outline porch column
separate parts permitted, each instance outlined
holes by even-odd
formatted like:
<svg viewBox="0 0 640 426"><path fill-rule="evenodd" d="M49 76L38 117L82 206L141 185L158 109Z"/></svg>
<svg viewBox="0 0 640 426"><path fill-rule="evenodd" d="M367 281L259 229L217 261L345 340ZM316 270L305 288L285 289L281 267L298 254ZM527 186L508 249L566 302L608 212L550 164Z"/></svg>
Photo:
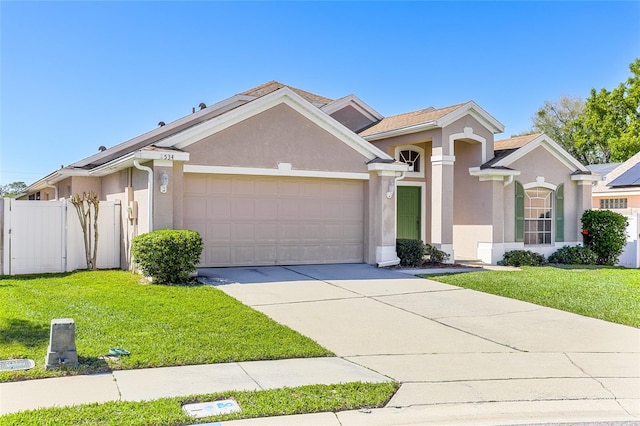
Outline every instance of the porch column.
<svg viewBox="0 0 640 426"><path fill-rule="evenodd" d="M405 163L378 163L370 163L368 167L371 175L369 182L369 223L368 230L369 250L367 263L374 263L380 267L397 265L400 261L396 252L396 179L409 169Z"/></svg>
<svg viewBox="0 0 640 426"><path fill-rule="evenodd" d="M575 241L579 242L583 242L581 218L584 211L592 208L592 190L593 182L599 180L599 177L585 174L572 175L572 181L577 182L576 221L577 234L575 237Z"/></svg>
<svg viewBox="0 0 640 426"><path fill-rule="evenodd" d="M495 264L504 257L504 232L505 224L510 222L505 220L504 213L504 199L505 183L502 176L496 176L491 180L492 190L492 216L491 220L492 230L492 241L489 242L489 253L486 253L487 250L482 250L483 246L478 248L478 257L486 263Z"/></svg>
<svg viewBox="0 0 640 426"><path fill-rule="evenodd" d="M443 155L443 147L433 147L431 159L432 167L431 224L431 244L437 248L449 254L448 262L454 263L453 238L453 209L454 205L453 201L454 191L454 168L455 156L451 155Z"/></svg>

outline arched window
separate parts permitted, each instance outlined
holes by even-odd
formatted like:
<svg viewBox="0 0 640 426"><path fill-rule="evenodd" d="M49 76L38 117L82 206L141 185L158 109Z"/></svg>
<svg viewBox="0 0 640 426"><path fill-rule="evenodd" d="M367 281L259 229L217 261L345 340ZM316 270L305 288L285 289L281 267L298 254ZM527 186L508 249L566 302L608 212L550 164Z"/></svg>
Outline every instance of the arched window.
<svg viewBox="0 0 640 426"><path fill-rule="evenodd" d="M396 154L395 156L398 161L406 163L410 166L410 170L407 174L408 177L424 177L424 150L414 145L404 146L396 147Z"/></svg>
<svg viewBox="0 0 640 426"><path fill-rule="evenodd" d="M516 181L515 190L515 222L516 226L515 241L521 241L528 245L548 245L564 241L564 184L558 186L547 184L543 186L536 186L532 184L523 185Z"/></svg>

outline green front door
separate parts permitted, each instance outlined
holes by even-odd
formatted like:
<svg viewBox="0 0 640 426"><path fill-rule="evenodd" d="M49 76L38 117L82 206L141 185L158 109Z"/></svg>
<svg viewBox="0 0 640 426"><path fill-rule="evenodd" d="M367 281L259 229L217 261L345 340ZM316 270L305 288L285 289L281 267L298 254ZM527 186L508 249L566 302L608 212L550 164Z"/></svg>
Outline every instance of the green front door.
<svg viewBox="0 0 640 426"><path fill-rule="evenodd" d="M406 239L421 239L421 187L399 186L397 189L397 238Z"/></svg>

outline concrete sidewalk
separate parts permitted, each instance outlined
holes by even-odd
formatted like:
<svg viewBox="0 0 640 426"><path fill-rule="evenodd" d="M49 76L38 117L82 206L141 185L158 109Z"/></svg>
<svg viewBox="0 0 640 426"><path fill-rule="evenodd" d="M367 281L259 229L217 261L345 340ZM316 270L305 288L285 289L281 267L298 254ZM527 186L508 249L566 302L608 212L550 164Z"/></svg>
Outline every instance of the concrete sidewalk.
<svg viewBox="0 0 640 426"><path fill-rule="evenodd" d="M4 383L0 383L0 415L29 409L111 401L140 401L171 397L213 393L234 390L258 390L300 386L314 384L332 384L358 381L376 383L390 381L390 379L346 360L332 357L230 363L116 371L105 374L75 376Z"/></svg>

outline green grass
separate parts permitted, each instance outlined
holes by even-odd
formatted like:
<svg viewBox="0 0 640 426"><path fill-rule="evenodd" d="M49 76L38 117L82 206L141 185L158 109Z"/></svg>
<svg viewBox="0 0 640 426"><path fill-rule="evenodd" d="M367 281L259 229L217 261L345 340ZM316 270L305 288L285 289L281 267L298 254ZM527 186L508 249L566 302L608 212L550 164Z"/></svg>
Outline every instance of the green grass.
<svg viewBox="0 0 640 426"><path fill-rule="evenodd" d="M388 383L368 384L357 382L337 385L317 385L261 391L228 392L215 394L176 398L167 398L145 402L112 402L100 404L90 404L71 407L40 409L11 414L0 417L0 426L19 425L97 425L162 426L166 425L176 426L236 419L323 412L332 412L356 409L381 407L385 405L400 385L392 382ZM232 398L240 405L242 412L194 420L182 411L182 404L213 401Z"/></svg>
<svg viewBox="0 0 640 426"><path fill-rule="evenodd" d="M433 280L475 290L530 302L541 305L626 325L640 327L640 270L634 269L591 267L525 267L520 271L492 271L465 273L442 276L420 275Z"/></svg>
<svg viewBox="0 0 640 426"><path fill-rule="evenodd" d="M83 374L111 370L239 361L328 356L333 354L311 340L244 305L214 287L206 285L182 286L167 286L142 284L139 276L123 271L95 271L66 274L12 277L0 277L0 359L31 358L37 363L33 370L14 372L0 372L0 382L72 374ZM76 326L76 344L81 366L75 369L46 371L44 367L48 344L50 323L53 318L73 318ZM118 358L104 358L114 346L130 351L131 355Z"/></svg>

